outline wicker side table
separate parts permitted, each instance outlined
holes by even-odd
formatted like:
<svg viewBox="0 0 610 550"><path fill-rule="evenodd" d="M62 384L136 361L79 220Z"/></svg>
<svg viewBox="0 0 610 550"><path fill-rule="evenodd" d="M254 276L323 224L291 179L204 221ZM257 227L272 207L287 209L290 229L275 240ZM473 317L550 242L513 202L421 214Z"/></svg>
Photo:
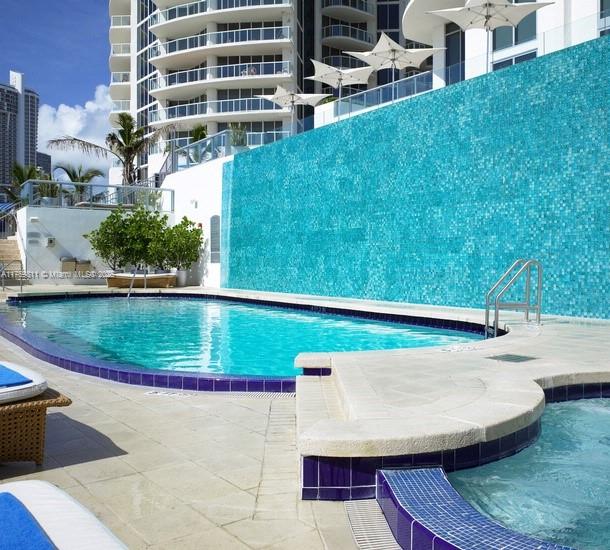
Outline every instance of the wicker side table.
<svg viewBox="0 0 610 550"><path fill-rule="evenodd" d="M42 465L44 457L45 431L46 425L46 412L48 407L63 407L72 404L71 400L58 392L49 388L40 395L30 399L7 404L0 405L0 462L27 461L33 461L38 465Z"/></svg>

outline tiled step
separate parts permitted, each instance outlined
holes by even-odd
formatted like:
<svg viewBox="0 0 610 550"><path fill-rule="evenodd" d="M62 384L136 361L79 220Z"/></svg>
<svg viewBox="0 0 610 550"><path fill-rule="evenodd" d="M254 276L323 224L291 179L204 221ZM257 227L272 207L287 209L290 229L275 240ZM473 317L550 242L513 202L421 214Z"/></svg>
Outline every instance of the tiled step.
<svg viewBox="0 0 610 550"><path fill-rule="evenodd" d="M378 470L377 475L377 499L391 530L399 545L406 550L495 550L503 548L514 550L571 550L567 547L538 540L510 530L481 514L462 498L449 482L442 468L428 468L404 470Z"/></svg>

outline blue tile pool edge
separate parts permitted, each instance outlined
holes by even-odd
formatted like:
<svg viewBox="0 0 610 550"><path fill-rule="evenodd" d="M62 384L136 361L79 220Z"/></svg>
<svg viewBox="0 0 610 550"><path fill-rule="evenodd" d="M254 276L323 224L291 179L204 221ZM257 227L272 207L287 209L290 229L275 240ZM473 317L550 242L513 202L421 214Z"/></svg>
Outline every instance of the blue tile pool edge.
<svg viewBox="0 0 610 550"><path fill-rule="evenodd" d="M378 471L376 478L376 498L391 530L400 547L406 550L463 550L468 542L460 541L455 539L469 539L478 543L485 538L493 539L494 548L509 548L517 550L573 550L568 547L534 538L507 528L496 521L480 513L471 505L453 488L442 468L431 468L412 472L418 477L427 476L420 488L430 495L431 491L430 482L445 497L437 502L439 509L444 509L451 517L450 524L444 530L433 527L433 521L426 521L426 513L418 513L417 505L408 507L396 493L396 483L387 477L396 472L388 471ZM459 508L453 516L450 512L452 503L454 508ZM490 547L483 544L482 548Z"/></svg>
<svg viewBox="0 0 610 550"><path fill-rule="evenodd" d="M61 368L78 373L127 384L167 389L198 391L295 393L296 389L296 377L277 377L206 374L187 373L176 371L163 371L130 365L123 365L85 356L76 356L67 350L38 337L26 329L17 326L0 315L0 334L32 355ZM139 293L134 298L148 298L214 300L243 303L348 316L359 318L438 328L480 334L484 333L483 326L473 322L447 320L396 314L370 312L323 306L211 294L174 293L166 294L157 292ZM67 292L46 295L20 296L9 296L6 303L15 304L31 301L49 301L71 299L105 298L126 299L124 294L95 293L81 294ZM303 369L303 375L314 376L331 375L330 369Z"/></svg>
<svg viewBox="0 0 610 550"><path fill-rule="evenodd" d="M189 373L174 371L164 371L129 365L124 365L75 354L8 321L4 316L0 315L0 335L18 346L31 355L65 370L116 382L139 386L164 389L217 392L249 392L294 393L296 389L296 377L275 377L205 374Z"/></svg>

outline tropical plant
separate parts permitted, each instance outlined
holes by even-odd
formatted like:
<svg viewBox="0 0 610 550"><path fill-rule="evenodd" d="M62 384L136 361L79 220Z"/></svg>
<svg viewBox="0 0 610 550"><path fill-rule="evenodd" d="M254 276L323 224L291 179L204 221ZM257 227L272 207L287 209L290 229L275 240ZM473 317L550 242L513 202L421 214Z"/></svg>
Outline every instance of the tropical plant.
<svg viewBox="0 0 610 550"><path fill-rule="evenodd" d="M198 260L201 250L203 242L203 231L187 218L183 217L180 223L167 229L167 233L165 236L165 245L167 252L167 262L170 266L180 270L188 269L192 264Z"/></svg>
<svg viewBox="0 0 610 550"><path fill-rule="evenodd" d="M247 146L247 133L245 125L240 123L232 123L228 126L231 131L231 144L234 146Z"/></svg>
<svg viewBox="0 0 610 550"><path fill-rule="evenodd" d="M104 176L104 172L95 168L84 169L81 163L78 167L68 164L59 164L54 167L54 170L59 170L63 171L73 185L77 200L81 200L85 194L86 186L82 183L89 183L95 178Z"/></svg>
<svg viewBox="0 0 610 550"><path fill-rule="evenodd" d="M123 184L131 185L137 182L137 171L135 165L138 155L144 153L162 137L172 130L171 125L153 131L149 133L146 127L136 128L136 120L128 113L119 113L117 117L118 130L108 134L105 141L105 146L100 145L71 136L65 136L61 138L53 139L48 142L48 148L65 151L72 150L77 150L85 154L95 155L96 157L107 158L111 154L123 164Z"/></svg>
<svg viewBox="0 0 610 550"><path fill-rule="evenodd" d="M12 170L12 175L11 184L5 188L6 193L7 193L12 201L16 201L20 200L21 194L21 189L24 183L29 180L39 179L40 173L36 167L32 166L26 166L16 163L15 163Z"/></svg>
<svg viewBox="0 0 610 550"><path fill-rule="evenodd" d="M190 145L194 144L206 138L207 136L207 127L201 124L198 124L191 130L190 135ZM190 157L190 161L195 164L201 163L203 156L203 151L200 146L196 147L189 147L188 149Z"/></svg>
<svg viewBox="0 0 610 550"><path fill-rule="evenodd" d="M40 181L36 186L36 190L39 197L57 198L60 193L60 186L56 183L48 181Z"/></svg>
<svg viewBox="0 0 610 550"><path fill-rule="evenodd" d="M125 221L126 215L125 211L121 207L111 212L109 216L102 221L98 228L83 236L89 240L94 251L112 270L117 270L127 264L127 254L128 240Z"/></svg>

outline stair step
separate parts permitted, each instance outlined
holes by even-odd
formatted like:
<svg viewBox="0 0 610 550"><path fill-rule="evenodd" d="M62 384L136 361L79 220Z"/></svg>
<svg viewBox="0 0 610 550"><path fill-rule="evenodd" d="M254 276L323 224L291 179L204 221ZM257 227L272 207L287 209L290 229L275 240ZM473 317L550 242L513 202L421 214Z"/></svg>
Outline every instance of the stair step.
<svg viewBox="0 0 610 550"><path fill-rule="evenodd" d="M441 547L447 549L455 549L472 548L474 543L480 549L512 548L546 550L569 550L569 548L535 539L508 529L476 511L451 485L442 468L427 468L423 469L377 470L377 500L398 543L403 548L412 548L412 541L418 541L418 547L425 548Z"/></svg>

